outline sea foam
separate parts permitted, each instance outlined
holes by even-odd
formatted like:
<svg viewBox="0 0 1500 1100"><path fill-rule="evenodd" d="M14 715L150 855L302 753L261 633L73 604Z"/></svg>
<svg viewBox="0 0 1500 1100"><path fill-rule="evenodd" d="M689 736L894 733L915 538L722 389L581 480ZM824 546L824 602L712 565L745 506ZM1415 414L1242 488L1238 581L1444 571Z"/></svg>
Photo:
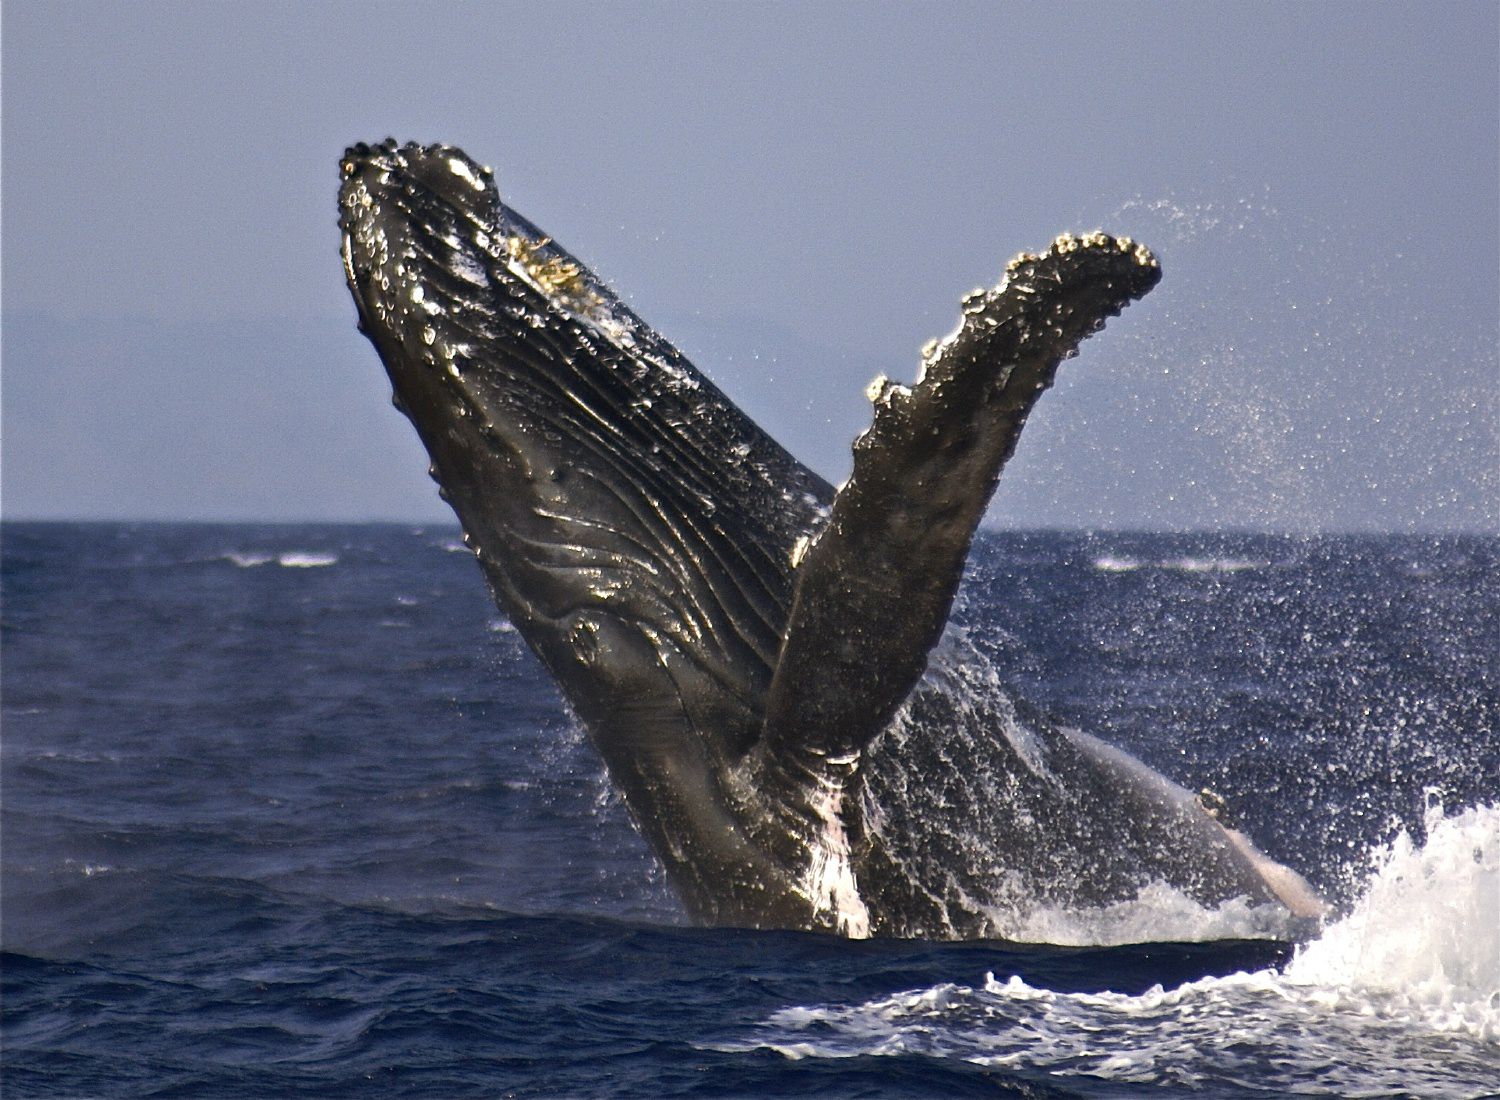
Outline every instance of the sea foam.
<svg viewBox="0 0 1500 1100"><path fill-rule="evenodd" d="M1372 854L1372 871L1363 894L1347 915L1331 923L1283 968L1205 978L1170 989L1157 985L1140 994L1058 992L989 973L978 987L947 983L856 1004L793 1007L773 1014L750 1037L718 1047L725 1050L772 1049L790 1058L917 1054L1137 1084L1172 1082L1186 1087L1265 1091L1318 1089L1337 1094L1477 1095L1491 1083L1500 1055L1500 804L1469 808L1450 817L1430 810L1423 844L1404 833Z"/></svg>

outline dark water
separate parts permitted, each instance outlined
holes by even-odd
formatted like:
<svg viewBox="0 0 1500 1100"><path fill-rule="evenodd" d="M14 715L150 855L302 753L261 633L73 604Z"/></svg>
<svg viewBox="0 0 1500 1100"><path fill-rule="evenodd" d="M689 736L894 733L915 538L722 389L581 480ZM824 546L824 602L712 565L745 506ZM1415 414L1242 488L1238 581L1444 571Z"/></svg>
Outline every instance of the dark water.
<svg viewBox="0 0 1500 1100"><path fill-rule="evenodd" d="M493 608L455 530L402 528L8 524L3 528L3 1087L6 1097L99 1095L922 1096L1356 1093L1482 1096L1500 1085L1500 972L1494 974L1500 745L1500 543L1493 539L992 535L980 538L964 603L970 633L1029 699L1134 752L1190 788L1213 787L1265 850L1305 874L1337 907L1317 957L1290 962L1291 945L1253 938L1234 913L1184 913L1144 897L1125 923L1150 942L1066 946L844 941L819 935L690 929L546 675Z"/></svg>

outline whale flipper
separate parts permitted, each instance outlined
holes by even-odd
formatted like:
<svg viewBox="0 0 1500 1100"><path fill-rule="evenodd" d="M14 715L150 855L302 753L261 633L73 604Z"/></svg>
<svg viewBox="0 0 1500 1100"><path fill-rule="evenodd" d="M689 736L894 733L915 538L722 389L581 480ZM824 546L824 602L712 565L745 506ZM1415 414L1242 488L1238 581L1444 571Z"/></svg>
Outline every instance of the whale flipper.
<svg viewBox="0 0 1500 1100"><path fill-rule="evenodd" d="M1032 406L1079 343L1160 281L1160 267L1145 247L1097 233L1086 237L1061 236L1045 254L1017 256L999 286L964 298L962 322L952 335L925 348L919 380L910 388L879 378L871 387L874 423L854 444L854 472L834 500L828 524L799 557L794 599L767 706L766 731L777 751L844 759L883 729L923 672L949 616L973 536Z"/></svg>

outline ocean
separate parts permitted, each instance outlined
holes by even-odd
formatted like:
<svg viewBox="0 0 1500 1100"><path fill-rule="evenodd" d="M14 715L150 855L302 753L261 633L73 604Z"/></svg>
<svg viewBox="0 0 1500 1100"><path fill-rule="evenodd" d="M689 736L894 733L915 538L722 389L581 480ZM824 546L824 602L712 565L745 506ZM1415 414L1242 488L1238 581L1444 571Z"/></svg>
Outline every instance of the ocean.
<svg viewBox="0 0 1500 1100"><path fill-rule="evenodd" d="M1018 696L1132 752L1190 789L1211 788L1263 850L1304 874L1333 905L1324 924L1282 935L1233 902L1209 912L1143 884L1138 900L1107 912L1033 913L1026 942L849 941L825 935L691 927L552 682L492 603L455 527L9 523L3 526L3 732L0 736L0 1090L18 1097L498 1096L503 1097L1483 1096L1500 1094L1500 539L1465 537L980 533L956 618Z"/></svg>

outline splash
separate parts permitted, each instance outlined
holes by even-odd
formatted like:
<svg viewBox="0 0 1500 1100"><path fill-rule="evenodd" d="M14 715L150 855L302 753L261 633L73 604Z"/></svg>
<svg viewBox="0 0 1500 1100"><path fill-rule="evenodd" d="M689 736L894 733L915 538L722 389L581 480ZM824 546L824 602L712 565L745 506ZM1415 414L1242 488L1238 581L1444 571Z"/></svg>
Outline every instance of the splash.
<svg viewBox="0 0 1500 1100"><path fill-rule="evenodd" d="M1134 503L1135 517L1100 516L1116 525L1160 528L1200 526L1208 515L1217 527L1271 530L1490 530L1496 525L1497 479L1493 328L1443 321L1413 307L1411 262L1431 249L1394 231L1373 237L1361 227L1330 225L1278 207L1269 188L1250 188L1226 181L1227 186L1140 196L1098 214L1098 220L1154 242L1171 274L1155 303L1159 318L1115 380L1131 401L1119 403L1115 427L1124 432L1149 421L1162 440L1172 438L1176 462L1155 464L1155 471L1116 467L1137 495L1145 477L1156 477L1157 492ZM1090 431L1110 431L1095 413Z"/></svg>
<svg viewBox="0 0 1500 1100"><path fill-rule="evenodd" d="M840 934L856 939L868 938L870 931L869 913L859 894L849 856L849 842L842 823L841 809L844 796L843 786L834 782L822 781L812 807L823 827L822 834L815 844L802 888L818 913L831 913Z"/></svg>
<svg viewBox="0 0 1500 1100"><path fill-rule="evenodd" d="M1069 946L1117 946L1156 942L1207 942L1226 939L1283 939L1290 929L1286 910L1278 903L1253 903L1243 897L1232 898L1217 906L1207 907L1167 884L1156 882L1145 885L1133 900L1092 908L1041 906L1010 912L995 910L990 917L995 937L1013 942Z"/></svg>
<svg viewBox="0 0 1500 1100"><path fill-rule="evenodd" d="M718 1047L725 1050L771 1049L793 1059L915 1054L1135 1085L1166 1084L1241 1094L1323 1093L1440 1096L1483 1094L1493 1086L1500 1064L1500 805L1470 808L1450 817L1430 811L1425 844L1405 834L1374 854L1373 873L1358 904L1299 952L1288 967L1206 978L1169 989L1157 985L1141 994L1059 992L988 974L978 988L947 982L858 1004L794 1007L772 1014L751 1037Z"/></svg>
<svg viewBox="0 0 1500 1100"><path fill-rule="evenodd" d="M1298 918L1321 915L1321 902L1298 874L1261 854L1245 836L1209 822L1196 795L1114 746L1024 711L1008 692L993 655L979 650L957 627L946 632L925 679L865 759L862 816L893 866L930 899L938 915L916 930L922 937L995 939L1069 946L1105 946L1158 941L1195 942L1229 938L1290 940ZM1269 883L1285 904L1274 903L1258 880ZM1098 789L1076 780L1080 774L1100 779ZM1204 888L1214 874L1223 874L1215 889Z"/></svg>
<svg viewBox="0 0 1500 1100"><path fill-rule="evenodd" d="M1436 1030L1463 1032L1500 1045L1500 804L1467 809L1448 818L1434 805L1426 811L1426 843L1419 846L1405 830L1375 855L1375 871L1364 893L1350 913L1297 952L1284 977L1298 987L1334 991L1339 998L1378 995L1387 1013L1405 1014Z"/></svg>

